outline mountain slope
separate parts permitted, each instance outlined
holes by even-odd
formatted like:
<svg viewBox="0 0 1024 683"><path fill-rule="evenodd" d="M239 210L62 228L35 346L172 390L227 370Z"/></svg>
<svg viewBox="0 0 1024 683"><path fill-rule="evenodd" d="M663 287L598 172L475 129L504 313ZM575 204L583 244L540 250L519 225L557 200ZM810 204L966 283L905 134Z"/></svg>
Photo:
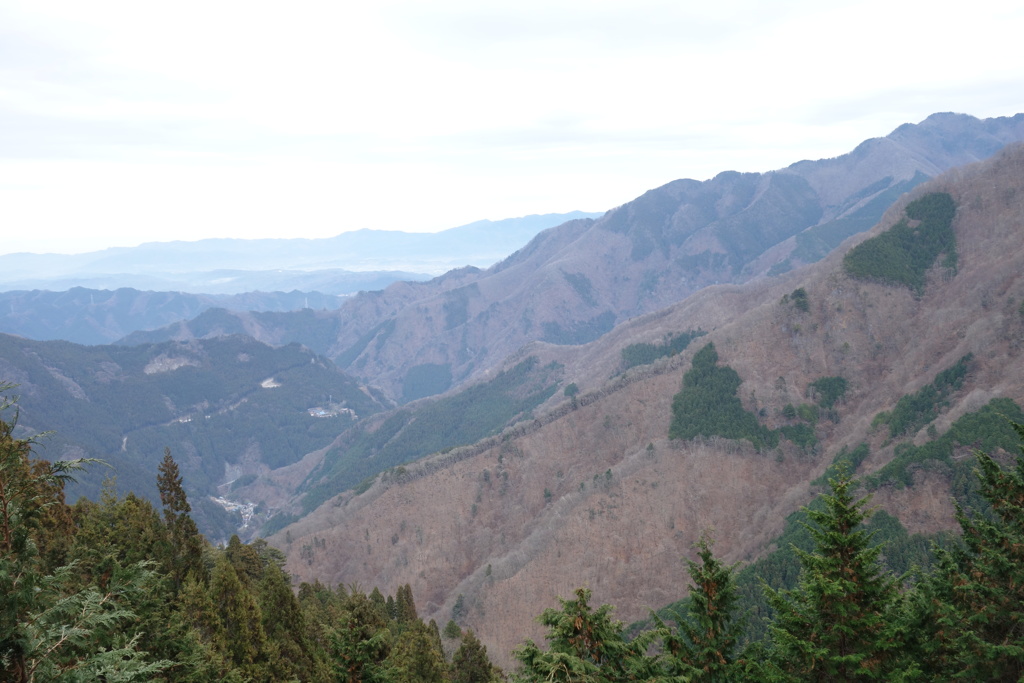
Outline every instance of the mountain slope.
<svg viewBox="0 0 1024 683"><path fill-rule="evenodd" d="M713 529L717 551L729 562L757 557L781 530L786 516L812 497L813 483L842 449L868 444L857 474L880 473L910 447L941 438L955 423L999 398L1024 404L1024 307L1024 247L1019 234L1024 215L1024 148L1017 146L982 164L949 172L901 199L869 234L853 239L824 260L776 280L708 288L671 307L633 320L582 349L535 343L517 357L536 356L541 365L558 362L582 392L572 400L557 391L535 419L476 446L455 450L388 473L362 493L346 492L271 539L288 552L290 571L302 579L381 586L412 584L421 615L447 622L461 594L462 626L471 626L497 657L505 658L518 637L540 637L534 617L580 584L592 588L595 602L616 604L619 619L632 620L681 596L686 586L680 556L692 556L692 545L702 531ZM767 430L800 424L787 407L809 405L793 413L821 412L804 446L786 438L760 452L748 441L709 436L688 440L668 439L675 397L696 353L710 342L742 381L736 396ZM956 269L937 259L922 290L849 275L842 258L858 242L895 229L911 199L947 192L955 205ZM911 469L911 486L883 477L875 499L913 532L953 527L950 466L937 462ZM934 416L896 437L876 418L965 358L971 358L959 383L934 407ZM638 342L661 343L668 335L699 328L708 332L684 352L620 374L623 348ZM846 392L826 411L812 387L829 378L845 379ZM971 443L954 448L954 463L969 455ZM920 224L911 216L905 224L914 231Z"/></svg>
<svg viewBox="0 0 1024 683"><path fill-rule="evenodd" d="M713 284L743 282L820 258L845 238L872 226L896 197L942 169L983 158L1009 141L1024 139L1024 115L982 121L965 115L937 114L917 125L902 126L887 137L865 142L849 154L833 159L801 162L769 174L725 172L708 181L679 180L656 189L594 221L576 220L542 233L523 249L485 271L462 269L424 283L399 283L381 292L361 294L321 320L324 327L338 334L324 347L316 348L348 371L380 386L392 399L401 400L406 374L424 366L445 366L454 386L482 375L524 344L538 340L559 344L582 344L596 339L626 319L661 309ZM287 318L264 321L252 319L251 332L261 339L290 340ZM163 334L180 339L198 335L184 324Z"/></svg>
<svg viewBox="0 0 1024 683"><path fill-rule="evenodd" d="M71 501L82 494L97 499L103 477L116 474L118 487L157 501L156 468L167 446L174 452L190 491L202 530L215 541L236 531L242 520L217 509L210 496L227 494L233 481L290 465L310 452L329 445L340 430L384 408L377 399L326 360L294 344L276 349L239 335L182 344L174 342L132 347L75 345L67 342L39 342L0 334L0 377L15 384L19 399L18 435L26 436L50 431L39 439L41 456L51 460L92 457L106 461L113 469L93 468L67 491Z"/></svg>

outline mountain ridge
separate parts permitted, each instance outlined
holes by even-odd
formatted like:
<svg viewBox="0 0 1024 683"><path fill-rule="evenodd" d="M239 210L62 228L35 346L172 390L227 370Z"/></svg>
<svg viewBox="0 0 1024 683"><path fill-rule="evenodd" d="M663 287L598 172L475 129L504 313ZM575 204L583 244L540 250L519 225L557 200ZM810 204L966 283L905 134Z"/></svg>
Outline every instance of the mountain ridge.
<svg viewBox="0 0 1024 683"><path fill-rule="evenodd" d="M362 229L327 238L236 239L232 238L212 238L196 241L150 242L134 247L120 247L73 255L24 253L0 255L0 286L9 289L58 289L66 283L94 283L105 288L167 289L199 294L237 294L252 290L295 289L318 289L328 294L348 294L372 288L372 283L388 273L393 274L384 285L401 278L422 279L465 265L490 266L527 242L541 230L571 219L601 215L575 211L563 214L538 214L495 221L483 220L433 233L420 233Z"/></svg>
<svg viewBox="0 0 1024 683"><path fill-rule="evenodd" d="M906 124L888 137L867 141L848 154L826 160L798 162L785 169L763 173L724 172L708 181L677 180L655 189L591 222L574 220L541 233L522 249L484 271L460 271L423 283L398 283L382 291L358 295L321 321L339 334L328 346L315 349L336 360L346 370L378 385L394 400L400 400L405 375L418 366L446 365L454 386L481 376L523 345L536 340L569 345L591 342L623 321L677 302L707 286L773 276L822 257L846 238L873 226L896 197L923 182L934 169L970 162L1012 140L1024 140L1024 114L982 121L966 115L938 114L918 124ZM267 325L256 319L255 333L269 339L288 339L286 318ZM185 339L195 335L185 324L145 337Z"/></svg>
<svg viewBox="0 0 1024 683"><path fill-rule="evenodd" d="M465 608L462 626L473 628L501 662L519 638L542 636L533 617L581 584L593 589L595 602L616 604L619 619L633 620L683 595L681 556L692 557L692 545L703 531L714 528L717 552L728 562L757 558L781 530L787 515L809 500L822 473L844 447L869 446L859 474L877 474L895 458L900 443L923 444L946 432L959 418L979 410L996 397L1024 403L1024 366L1019 362L1024 336L1024 250L1019 239L1024 173L1024 147L1014 145L987 162L947 172L898 201L871 232L848 239L842 249L818 263L774 279L709 287L666 309L641 316L582 348L535 342L507 363L532 354L541 366L555 361L564 367L563 385L578 384L579 395L555 394L536 411L537 419L511 428L487 443L443 454L384 473L363 492L347 491L270 539L288 552L290 570L301 579L386 586L412 584L422 614L446 622L459 595ZM829 419L823 414L813 427L816 443L807 447L788 441L760 452L748 442L712 436L686 441L667 438L674 397L697 351L710 341L742 381L737 398L770 429L800 422L786 416L785 406L815 402L808 388L820 378L843 377L850 385ZM932 268L924 291L849 276L842 261L851 248L893 228L911 201L933 192L953 197L959 266L954 276L938 265ZM932 499L950 488L949 470L940 464L915 469L911 486L883 485L877 499L910 530L923 532L953 527L952 506ZM963 386L952 393L933 419L897 440L877 428L876 417L970 354L974 357ZM621 350L632 343L661 341L668 334L699 328L708 332L683 352L621 373ZM793 302L799 289L807 310Z"/></svg>

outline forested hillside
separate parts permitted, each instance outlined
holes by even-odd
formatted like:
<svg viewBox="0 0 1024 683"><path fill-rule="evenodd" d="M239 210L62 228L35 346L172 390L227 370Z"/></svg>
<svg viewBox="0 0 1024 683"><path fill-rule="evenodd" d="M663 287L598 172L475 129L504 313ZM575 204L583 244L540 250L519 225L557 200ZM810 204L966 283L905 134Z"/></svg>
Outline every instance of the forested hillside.
<svg viewBox="0 0 1024 683"><path fill-rule="evenodd" d="M501 665L508 667L523 635L539 642L544 630L534 620L559 595L569 599L580 585L590 589L594 604L615 604L619 618L631 623L681 598L679 557L694 558L693 544L710 531L723 563L745 562L737 580L745 605L755 611L751 633L767 633L775 608L758 594L761 577L784 591L796 586L800 553L767 554L771 548L811 547L795 513L826 488L832 465L843 462L858 479L857 496L870 491L881 510L872 521L893 571L933 562L927 547L958 527L953 502L984 509L971 479L972 449L983 448L1003 463L1016 449L1016 438L1005 419L1024 420L1024 368L1019 361L1024 330L1024 253L1019 239L1024 151L1016 146L989 162L951 172L899 199L873 230L816 264L771 281L709 288L672 307L632 320L591 344L574 348L542 343L527 346L516 360L535 355L538 367L561 365L559 388L533 412L534 420L508 427L490 440L406 464L335 498L271 537L289 556L289 569L304 580L357 581L366 585L411 585L422 611L440 623L459 613L458 625L475 631ZM859 253L879 246L909 278L860 270ZM690 344L671 352L673 340L686 337Z"/></svg>
<svg viewBox="0 0 1024 683"><path fill-rule="evenodd" d="M65 342L37 342L0 334L0 375L16 385L19 402L19 435L47 431L37 445L52 460L92 456L108 462L114 469L91 468L68 493L98 499L103 478L116 475L118 489L157 501L151 474L165 447L172 445L178 453L202 530L214 539L226 538L243 526L242 516L211 501L210 496L231 496L231 490L264 472L292 464L310 452L327 446L348 426L383 409L381 402L324 359L294 344L277 349L238 335L182 344L176 342L135 346L81 346Z"/></svg>
<svg viewBox="0 0 1024 683"><path fill-rule="evenodd" d="M197 531L176 461L168 449L155 472L163 512L132 494L121 497L107 487L98 502L65 503L63 487L92 462L78 460L52 463L34 458L31 442L12 437L12 423L0 419L0 670L5 680L27 683L67 680L172 681L340 681L489 683L508 679L473 632L458 626L466 607L459 599L445 628L421 619L410 584L399 585L393 596L375 586L369 594L355 584L302 583L295 591L283 569L285 556L262 540L244 545L237 536L215 549ZM868 498L856 498L847 463L829 469L828 489L806 511L809 548L797 550L798 580L790 590L761 589L773 612L759 638L743 639L746 622L736 570L715 555L711 536L701 536L697 560L688 562L690 594L682 609L652 618L653 626L628 635L609 605L594 606L591 589L579 588L537 617L546 630L542 647L527 637L514 652L514 681L762 681L825 680L1015 680L1024 674L1024 643L1016 629L1022 615L1024 456L1006 470L987 454L977 453L977 505L957 514L964 541L950 540L930 571L894 574L880 561L888 549L865 524L872 516ZM1019 442L1024 439L1024 426L1011 424Z"/></svg>
<svg viewBox="0 0 1024 683"><path fill-rule="evenodd" d="M1024 115L982 121L966 115L935 114L919 124L902 126L887 136L866 141L850 153L831 159L801 162L769 173L724 172L707 181L677 180L650 191L594 220L575 220L545 231L509 258L485 270L461 269L424 283L399 283L383 291L360 294L337 311L317 318L320 335L310 335L309 318L290 319L244 316L250 334L273 344L296 340L295 333L325 341L313 349L333 359L342 369L380 387L392 400L401 401L408 376L436 366L452 381L433 385L436 392L483 376L525 344L536 341L569 346L594 341L627 319L659 310L714 284L745 282L766 275L780 275L799 265L817 261L847 238L872 227L897 197L949 168L987 158L1008 143L1024 140ZM184 339L212 334L209 326L183 324L163 331L163 338Z"/></svg>
<svg viewBox="0 0 1024 683"><path fill-rule="evenodd" d="M573 622L591 623L628 671L613 675L687 676L693 663L684 633L645 619L665 607L700 609L699 594L686 603L685 557L693 572L735 579L735 612L750 615L719 649L719 663L758 677L804 674L781 667L802 657L817 671L863 662L879 674L916 676L909 664L931 652L924 678L978 674L982 659L1013 666L1015 652L986 649L984 630L965 616L990 608L949 593L948 584L988 572L974 550L955 551L962 526L956 506L972 511L967 526L1001 511L989 491L1014 486L982 459L986 483L973 476L974 451L981 448L1002 466L1012 466L1024 401L1024 254L1020 241L1024 147L1011 146L986 163L952 170L901 195L871 229L814 264L748 281L710 287L601 333L612 319L606 296L634 297L638 281L611 261L599 269L587 244L610 248L635 266L697 249L740 280L771 267L735 239L770 214L785 217L765 228L765 239L780 240L810 187L829 188L829 174L858 187L878 157L923 174L905 155L919 129L910 127L822 165L794 165L804 176L726 174L705 184L675 183L640 199L599 222L579 221L551 230L493 270L455 270L428 286L402 282L383 293L356 297L346 316L319 311L235 315L218 308L179 328L183 340L96 348L0 336L0 376L19 384L20 414L9 452L24 457L30 435L51 428L32 448L49 461L96 457L116 468L91 463L70 482L66 465L17 465L12 495L39 494L75 526L48 517L10 557L49 590L7 626L29 629L57 604L88 605L117 575L126 577L108 624L127 624L144 610L130 600L144 569L190 591L150 591L190 624L179 632L204 662L180 663L187 646L152 640L155 658L132 654L145 641L102 636L110 653L87 666L140 665L149 675L170 667L185 677L327 677L352 656L383 680L401 675L403 651L443 679L456 640L439 635L473 631L464 641L503 667L542 680L560 665L591 673L605 655L568 650L555 595ZM825 632L796 632L790 607L807 608L826 549L803 522L828 526L838 498L854 518L866 492L879 510L865 524L882 551L860 544L863 575L881 586L864 622L864 655L837 662L800 644ZM290 614L271 566L281 564L268 545L231 540L224 551L202 546L184 518L184 496L162 497L154 471L190 494L188 517L216 541L229 539L242 501L256 514L246 532L272 513L269 543L284 553L284 572L359 636L346 643L293 620L290 632L320 639L317 647L271 633L270 613ZM71 580L87 545L120 559L125 548L81 534L120 506L143 509L147 499L166 508L163 520L138 532L154 544L154 567L107 564ZM932 597L952 639L934 646L885 632L890 651L876 652L879 618L908 634L929 617L917 608ZM218 601L215 584L243 596L226 569L213 578L224 559L269 592L239 607L248 623ZM973 154L1015 125L1016 119L982 125L984 135L944 149L941 159ZM368 378L397 367L385 394L344 374L316 348L341 348L337 361ZM899 184L876 180L831 215L849 218ZM917 564L934 594L908 592L913 582L891 579ZM587 606L608 603L641 639L632 645L603 609ZM975 129L969 119L934 116L928 130ZM761 254L787 254L795 267L797 239L784 238ZM160 543L204 559L190 581L185 559ZM98 504L58 505L64 485L70 500L87 491ZM273 670L274 652L291 652L295 670ZM64 554L47 530L59 528L78 554ZM937 561L932 542L952 549L952 561ZM666 644L666 651L639 649L645 639ZM159 459L168 445L179 468ZM293 321L302 344L287 343ZM619 272L618 290L602 277Z"/></svg>

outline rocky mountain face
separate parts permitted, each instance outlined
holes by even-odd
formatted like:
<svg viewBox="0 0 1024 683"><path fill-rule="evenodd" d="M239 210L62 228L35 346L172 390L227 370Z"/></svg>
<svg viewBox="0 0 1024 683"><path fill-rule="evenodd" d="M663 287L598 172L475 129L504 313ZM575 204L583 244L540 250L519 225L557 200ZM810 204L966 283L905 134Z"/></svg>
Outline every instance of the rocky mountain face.
<svg viewBox="0 0 1024 683"><path fill-rule="evenodd" d="M916 125L904 125L885 138L866 141L851 153L832 159L800 162L771 173L725 172L708 181L678 180L651 191L595 220L574 220L544 232L512 256L486 270L464 268L423 283L397 283L383 291L359 294L337 311L320 314L317 324L323 345L316 348L350 372L380 386L393 400L402 402L408 374L436 367L451 383L436 385L437 392L484 375L525 344L538 340L561 345L583 344L598 338L624 321L671 305L710 285L745 282L818 260L847 238L871 227L898 196L947 168L985 158L1007 143L1024 139L1024 115L982 121L966 115L937 114ZM293 339L287 317L248 316L246 325L253 335L270 342ZM158 333L178 340L201 335L202 330L186 323ZM308 337L309 320L301 321Z"/></svg>
<svg viewBox="0 0 1024 683"><path fill-rule="evenodd" d="M983 163L953 170L922 184L886 211L878 225L820 261L774 278L754 278L766 269L762 256L806 229L851 215L885 189L966 158L985 156L1009 130L1021 131L1022 117L992 123L938 115L832 161L802 163L765 176L725 174L703 184L679 180L595 221L578 221L543 234L528 247L488 272L457 272L426 285L397 285L383 294L362 296L345 313L363 342L348 345L348 366L366 374L397 366L403 348L407 364L450 362L468 377L488 358L532 336L544 339L520 350L504 367L534 356L539 367L560 367L562 386L576 385L580 393L557 391L526 420L490 439L390 470L359 489L341 494L269 539L288 554L288 569L299 579L383 587L411 584L420 614L444 624L451 617L474 629L499 661L524 637L542 638L535 616L580 585L592 588L595 602L616 604L618 618L630 622L686 593L684 562L701 532L713 532L716 552L729 562L750 560L766 552L788 515L812 498L816 480L841 451L862 446L857 475L878 475L920 445L937 441L994 399L1024 403L1024 241L1024 147L1014 146ZM717 436L669 439L674 400L698 351L710 344L742 381L734 396L766 431L796 425L824 379L843 379L841 397L803 428L813 439L781 438L776 447ZM844 258L856 244L898 228L911 234L924 230L921 218L903 214L912 199L944 194L955 204L955 248L927 269L926 285L918 290L878 277L855 276ZM877 478L875 500L914 533L953 528L951 465L969 457L972 444L956 441L950 461L906 467L908 482ZM893 433L884 418L947 370L963 369L923 419ZM660 344L673 335L699 329L707 333L681 352L623 372L623 350L639 343ZM566 333L604 313L638 316L582 347L559 346ZM660 263L659 288L644 290L642 273ZM870 158L886 160L881 171L857 175ZM753 243L737 236L761 224ZM415 332L414 319L430 332ZM951 126L961 137L944 137Z"/></svg>

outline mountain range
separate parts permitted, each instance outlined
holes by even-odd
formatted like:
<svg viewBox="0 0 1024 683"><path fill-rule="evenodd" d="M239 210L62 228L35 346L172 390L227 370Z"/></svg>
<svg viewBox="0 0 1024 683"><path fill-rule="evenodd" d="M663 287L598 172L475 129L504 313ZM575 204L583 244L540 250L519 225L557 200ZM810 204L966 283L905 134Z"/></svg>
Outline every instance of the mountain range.
<svg viewBox="0 0 1024 683"><path fill-rule="evenodd" d="M300 579L384 586L411 584L425 617L473 628L501 662L522 637L541 638L535 616L580 585L592 589L594 602L617 605L617 618L632 622L685 594L684 563L701 533L713 534L716 552L727 562L753 562L772 550L789 517L821 490L826 469L837 461L850 465L904 537L920 538L955 527L953 499L969 489L972 448L982 448L1004 459L1014 449L1007 419L1023 420L1024 252L1019 230L1024 212L1024 147L1016 146L987 163L948 172L898 200L871 231L850 240L824 260L776 278L709 287L677 303L627 322L581 348L534 342L505 365L528 359L557 378L559 390L531 411L535 418L509 426L488 439L387 469L377 477L327 499L269 538L289 555L288 569ZM918 199L950 198L954 243L928 263L922 289L856 270L862 254L892 249L893 236L921 228ZM623 371L625 360L639 344L658 349L677 334L700 330L684 350ZM402 433L392 434L375 418L384 439L362 457L373 458ZM697 396L695 413L685 407Z"/></svg>
<svg viewBox="0 0 1024 683"><path fill-rule="evenodd" d="M945 169L986 158L1009 142L1024 140L1024 115L984 120L957 114L935 114L919 124L902 126L886 137L866 141L849 153L833 159L800 162L769 173L724 172L707 181L676 180L608 212L600 219L577 219L544 231L514 254L487 269L462 268L422 283L395 283L382 291L360 293L336 310L301 316L302 340L292 335L287 316L235 312L238 322L230 324L221 312L127 339L127 343L208 336L239 326L267 343L308 342L312 325L326 344L311 347L350 373L381 388L393 401L405 401L409 374L433 376L432 394L484 376L525 344L536 341L567 345L589 343L632 317L659 310L710 285L751 281L817 260L847 238L871 227L897 197Z"/></svg>
<svg viewBox="0 0 1024 683"><path fill-rule="evenodd" d="M130 288L155 291L174 291L198 294L238 294L256 291L301 291L340 295L381 288L394 281L422 279L465 265L489 266L529 241L537 232L571 219L601 215L576 211L566 214L544 214L495 221L483 220L435 233L416 233L362 229L323 239L214 239L153 243L127 248L113 248L82 254L33 254L21 253L0 255L0 288L8 290L61 290L76 286L97 289Z"/></svg>
<svg viewBox="0 0 1024 683"><path fill-rule="evenodd" d="M214 495L253 506L248 535L261 530L287 554L289 571L299 580L391 587L410 583L422 616L473 628L500 663L521 637L541 638L535 616L582 584L629 622L684 596L683 563L700 534L710 532L723 559L755 564L770 556L794 511L811 500L831 464L846 463L904 536L924 537L955 526L951 497L969 495L970 451L977 446L1005 456L1004 420L1023 416L1024 262L1024 146L1024 115L983 121L965 115L937 114L832 159L800 162L768 174L725 172L707 181L675 180L599 217L580 217L542 231L516 252L488 268L463 267L423 282L401 282L346 298L337 309L241 312L214 307L158 330L132 332L115 345L91 347L0 336L0 375L22 385L21 430L58 430L43 456L112 456L129 487L139 486L165 444L179 454L190 493L210 508ZM203 528L216 538L238 519L208 515Z"/></svg>

